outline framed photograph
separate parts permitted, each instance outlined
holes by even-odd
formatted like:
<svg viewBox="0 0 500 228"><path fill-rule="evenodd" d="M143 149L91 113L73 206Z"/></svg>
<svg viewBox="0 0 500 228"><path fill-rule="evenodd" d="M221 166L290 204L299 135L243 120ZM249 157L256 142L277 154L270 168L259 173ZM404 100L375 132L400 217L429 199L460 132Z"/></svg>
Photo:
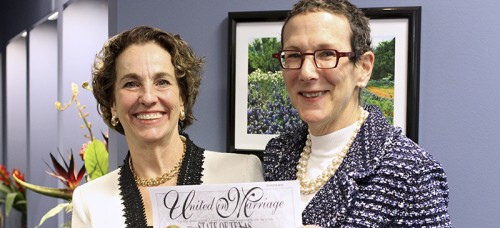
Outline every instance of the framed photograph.
<svg viewBox="0 0 500 228"><path fill-rule="evenodd" d="M271 54L281 50L281 29L288 11L261 11L257 12L228 12L229 36L229 97L228 152L249 153L261 156L268 141L279 134L303 124L288 97L278 61L272 58ZM402 128L408 137L418 143L419 64L420 50L420 23L421 7L399 7L397 8L367 8L363 9L370 21L373 50L376 56L374 68L370 82L362 95L363 103L367 105L377 105L392 124Z"/></svg>

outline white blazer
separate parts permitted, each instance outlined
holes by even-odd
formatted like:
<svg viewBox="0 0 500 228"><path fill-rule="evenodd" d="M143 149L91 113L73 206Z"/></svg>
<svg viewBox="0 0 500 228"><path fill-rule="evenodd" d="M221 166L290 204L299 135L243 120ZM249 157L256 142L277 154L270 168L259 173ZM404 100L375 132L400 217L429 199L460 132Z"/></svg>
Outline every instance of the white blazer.
<svg viewBox="0 0 500 228"><path fill-rule="evenodd" d="M120 195L118 178L119 168L97 179L79 186L73 193L73 197L72 228L81 228L94 227L92 228L111 227L116 228L125 227L124 207ZM257 182L264 181L263 176L263 170L260 160L254 155L249 155L208 151L204 151L203 175L201 179L204 184L232 183L243 182Z"/></svg>

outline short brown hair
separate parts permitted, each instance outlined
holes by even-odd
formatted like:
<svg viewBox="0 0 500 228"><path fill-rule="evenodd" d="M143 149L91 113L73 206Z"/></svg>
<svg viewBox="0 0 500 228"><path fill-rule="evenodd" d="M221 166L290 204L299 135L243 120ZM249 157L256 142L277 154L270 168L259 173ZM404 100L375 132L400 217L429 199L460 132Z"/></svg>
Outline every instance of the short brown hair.
<svg viewBox="0 0 500 228"><path fill-rule="evenodd" d="M356 62L364 52L371 51L371 38L370 33L369 20L360 9L346 0L301 0L295 4L293 8L289 13L282 28L281 35L281 43L284 44L283 39L284 29L289 20L294 16L304 13L323 11L345 16L349 22L351 30L351 48L356 54L356 56L351 58L351 61Z"/></svg>
<svg viewBox="0 0 500 228"><path fill-rule="evenodd" d="M122 134L125 134L121 124L114 126L111 125L111 108L114 101L114 88L116 81L116 59L126 48L134 44L156 43L167 51L168 51L172 58L172 63L175 69L175 75L180 89L180 93L184 103L186 118L180 123L180 130L182 131L194 121L193 108L199 89L204 61L202 58L197 58L189 44L181 39L179 35L173 35L160 29L143 26L139 26L116 35L110 38L96 56L92 71L92 81L93 93L98 103L98 109L102 118L107 125Z"/></svg>

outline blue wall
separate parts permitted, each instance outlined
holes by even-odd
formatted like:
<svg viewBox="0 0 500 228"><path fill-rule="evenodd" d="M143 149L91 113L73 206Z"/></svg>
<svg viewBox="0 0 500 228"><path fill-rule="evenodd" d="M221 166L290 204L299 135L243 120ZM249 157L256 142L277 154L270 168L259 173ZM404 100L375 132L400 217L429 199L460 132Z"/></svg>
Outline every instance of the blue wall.
<svg viewBox="0 0 500 228"><path fill-rule="evenodd" d="M63 187L59 181L45 172L51 170L44 161L51 165L49 152L58 158L58 148L64 157L72 150L79 170L82 164L78 155L81 145L88 140L83 136L89 132L79 127L83 124L74 103L64 112L57 111L54 105L55 100L65 103L71 100L71 82L80 83L91 80L90 71L96 53L108 37L107 18L108 12L107 1L99 0L86 0L84 1L75 1L63 9L64 2L58 1L58 5L48 9L57 8L60 13L58 21L46 21L47 16L53 12L38 13L30 8L25 9L25 14L32 14L30 18L39 18L26 27L23 22L16 26L9 23L10 28L1 30L3 35L8 34L12 35L10 31L25 30L29 32L26 38L17 37L10 40L5 51L2 57L2 65L6 68L4 76L7 88L1 90L4 101L0 107L3 121L1 132L2 163L10 171L14 168L19 168L25 175L27 181L34 184L51 187ZM57 205L57 199L44 196L27 190L28 204L28 227L34 227L48 210ZM86 105L85 113L89 113L87 120L91 122L93 132L97 139L102 139L100 131L106 132L107 128L97 113L95 100L91 92L80 88L78 98L82 105ZM42 227L57 227L71 216L62 213L46 221ZM10 215L5 222L6 227L20 227L14 223L20 220ZM7 15L8 18L23 17L20 14ZM7 17L0 15L0 20Z"/></svg>
<svg viewBox="0 0 500 228"><path fill-rule="evenodd" d="M494 91L500 84L500 65L494 55L500 52L497 42L500 38L500 17L497 10L500 5L497 0L469 1L444 0L436 1L412 0L381 0L377 1L351 0L360 7L422 6L420 86L419 143L444 165L450 185L450 213L455 227L497 227L500 222L500 198L496 193L500 187L500 121L497 117L500 112L500 93ZM198 54L206 57L207 63L201 90L195 109L198 121L187 131L197 144L211 150L226 151L228 111L228 70L228 36L227 11L238 11L288 10L296 0L213 0L209 1L187 0L180 1L164 0L137 1L133 0L109 0L109 12L110 34L144 24L154 26L179 34L190 43ZM26 17L33 22L50 12L49 1L39 1L39 7L33 9L33 5L18 3L2 3L2 11L11 14L25 8ZM2 12L0 25L0 52L5 51L4 42L32 24L24 20L7 20ZM126 148L123 141L118 140L116 148ZM118 165L123 158L118 156ZM118 153L124 153L122 149L118 149Z"/></svg>
<svg viewBox="0 0 500 228"><path fill-rule="evenodd" d="M448 0L433 1L415 0L382 0L376 1L352 0L360 7L422 6L419 140L420 144L434 155L444 166L447 172L450 186L450 211L454 225L458 227L497 227L499 222L500 198L496 193L500 187L500 122L498 118L500 99L500 93L495 90L500 83L500 65L494 55L500 52L498 45L494 45L500 40L500 17L497 10L500 5L497 0L484 0L480 2ZM179 34L190 43L198 54L206 57L207 62L200 96L195 107L195 114L198 120L188 131L196 143L212 150L226 150L228 115L228 66L228 32L227 11L238 11L288 10L295 1L287 0L222 0L200 1L195 0L173 1L157 0L151 1L111 0L109 4L117 4L111 10L115 18L111 19L110 30L120 31L139 25L145 24L158 27Z"/></svg>

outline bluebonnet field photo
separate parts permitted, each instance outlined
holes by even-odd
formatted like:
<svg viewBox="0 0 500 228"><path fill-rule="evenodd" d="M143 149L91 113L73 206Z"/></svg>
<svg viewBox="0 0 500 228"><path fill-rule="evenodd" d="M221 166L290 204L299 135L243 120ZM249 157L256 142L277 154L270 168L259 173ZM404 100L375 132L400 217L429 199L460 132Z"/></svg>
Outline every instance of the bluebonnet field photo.
<svg viewBox="0 0 500 228"><path fill-rule="evenodd" d="M272 53L277 52L281 47L280 41L275 37L265 37L261 38L256 38L248 45L248 85L247 134L281 134L302 124L297 112L293 107L287 94L279 62L272 58ZM377 105L392 124L394 117L394 87L395 45L396 39L384 37L379 40L374 44L373 51L377 57L370 81L367 87L362 94L362 100L364 105Z"/></svg>

